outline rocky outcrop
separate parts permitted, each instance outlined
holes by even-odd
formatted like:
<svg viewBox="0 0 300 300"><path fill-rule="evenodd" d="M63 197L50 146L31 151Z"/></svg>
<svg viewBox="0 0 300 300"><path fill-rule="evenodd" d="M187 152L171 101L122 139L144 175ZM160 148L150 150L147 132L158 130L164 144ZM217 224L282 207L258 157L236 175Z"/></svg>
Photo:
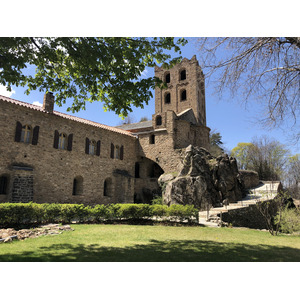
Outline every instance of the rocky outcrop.
<svg viewBox="0 0 300 300"><path fill-rule="evenodd" d="M162 186L164 202L168 205L173 204L191 204L198 208L203 210L213 206L221 206L225 203L238 202L244 195L244 185L238 170L236 160L226 154L214 158L206 149L190 145L185 151L183 161L183 166L178 175L164 174L159 178L159 184Z"/></svg>
<svg viewBox="0 0 300 300"><path fill-rule="evenodd" d="M254 188L254 187L258 186L260 181L259 182L259 177L257 172L250 170L239 170L239 174L240 173L244 183L246 189Z"/></svg>

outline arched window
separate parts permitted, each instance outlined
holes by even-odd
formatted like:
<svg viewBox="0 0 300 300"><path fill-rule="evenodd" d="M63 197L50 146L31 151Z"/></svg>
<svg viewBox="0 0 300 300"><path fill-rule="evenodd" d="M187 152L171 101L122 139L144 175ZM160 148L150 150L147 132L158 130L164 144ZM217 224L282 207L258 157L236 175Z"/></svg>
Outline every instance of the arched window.
<svg viewBox="0 0 300 300"><path fill-rule="evenodd" d="M165 76L165 81L166 83L170 83L170 73L166 73Z"/></svg>
<svg viewBox="0 0 300 300"><path fill-rule="evenodd" d="M185 101L187 99L186 90L182 90L181 92L180 99L181 101Z"/></svg>
<svg viewBox="0 0 300 300"><path fill-rule="evenodd" d="M58 149L66 149L67 147L67 135L63 133L60 133L59 136L58 145Z"/></svg>
<svg viewBox="0 0 300 300"><path fill-rule="evenodd" d="M83 178L80 176L78 176L74 178L73 183L73 193L71 194L76 195L82 195L83 193Z"/></svg>
<svg viewBox="0 0 300 300"><path fill-rule="evenodd" d="M162 125L162 118L159 114L156 118L156 125L158 126Z"/></svg>
<svg viewBox="0 0 300 300"><path fill-rule="evenodd" d="M0 194L7 194L8 181L8 177L6 176L0 176Z"/></svg>
<svg viewBox="0 0 300 300"><path fill-rule="evenodd" d="M22 127L21 136L20 142L29 143L30 143L30 141L32 134L32 130L31 126L27 125L25 125Z"/></svg>
<svg viewBox="0 0 300 300"><path fill-rule="evenodd" d="M186 78L186 70L184 69L185 70L181 70L180 73L180 80L185 80Z"/></svg>
<svg viewBox="0 0 300 300"><path fill-rule="evenodd" d="M96 142L95 140L91 140L89 143L89 154L92 155L96 155L96 151L97 147Z"/></svg>
<svg viewBox="0 0 300 300"><path fill-rule="evenodd" d="M169 104L171 101L171 95L168 91L166 94L165 92L165 104Z"/></svg>
<svg viewBox="0 0 300 300"><path fill-rule="evenodd" d="M112 182L111 178L107 178L107 180L106 178L104 182L104 186L103 195L106 196L111 197L112 195Z"/></svg>

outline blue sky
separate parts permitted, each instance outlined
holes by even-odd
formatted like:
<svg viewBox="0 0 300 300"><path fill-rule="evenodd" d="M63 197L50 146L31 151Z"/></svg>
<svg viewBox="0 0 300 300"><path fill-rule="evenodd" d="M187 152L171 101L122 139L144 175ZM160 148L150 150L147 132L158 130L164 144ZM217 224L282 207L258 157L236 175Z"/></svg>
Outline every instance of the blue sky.
<svg viewBox="0 0 300 300"><path fill-rule="evenodd" d="M284 144L287 144L293 153L300 153L299 145L292 144L289 139L288 130L275 128L271 130L263 128L256 122L256 118L260 116L262 112L259 107L259 103L249 101L246 108L241 100L241 96L238 93L233 99L230 94L225 92L221 98L214 93L214 84L212 79L206 83L206 102L207 126L214 130L220 132L226 149L230 150L236 146L239 142L251 142L252 138L256 136L259 137L263 135L273 138ZM101 101L93 103L87 103L86 110L75 114L77 116L111 126L118 126L123 120L113 112L104 112ZM19 87L13 87L13 92L11 95L6 93L4 88L0 86L0 94L5 94L15 99L26 102L35 104L42 103L44 93L36 91L31 92L28 96L24 94L25 88ZM136 123L141 119L141 117L147 116L149 120L154 113L154 96L146 107L143 109L133 107L133 111L130 115ZM195 39L189 39L189 43L182 48L182 56L189 59L195 54L200 62L200 59L196 44L192 41ZM142 73L141 77L154 76L154 68L148 68ZM61 107L55 106L55 110L70 114L72 113L66 111L68 104ZM33 68L27 72L33 72Z"/></svg>

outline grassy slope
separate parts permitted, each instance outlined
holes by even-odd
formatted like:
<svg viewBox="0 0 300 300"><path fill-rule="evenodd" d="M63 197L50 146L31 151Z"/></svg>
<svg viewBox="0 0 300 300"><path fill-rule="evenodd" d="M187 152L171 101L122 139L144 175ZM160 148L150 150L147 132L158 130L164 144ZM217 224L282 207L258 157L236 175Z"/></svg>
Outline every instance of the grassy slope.
<svg viewBox="0 0 300 300"><path fill-rule="evenodd" d="M76 230L72 232L65 232L58 236L47 236L15 242L8 244L0 244L0 261L300 261L300 236L272 236L267 232L245 229L186 227L142 226L118 225L71 225Z"/></svg>

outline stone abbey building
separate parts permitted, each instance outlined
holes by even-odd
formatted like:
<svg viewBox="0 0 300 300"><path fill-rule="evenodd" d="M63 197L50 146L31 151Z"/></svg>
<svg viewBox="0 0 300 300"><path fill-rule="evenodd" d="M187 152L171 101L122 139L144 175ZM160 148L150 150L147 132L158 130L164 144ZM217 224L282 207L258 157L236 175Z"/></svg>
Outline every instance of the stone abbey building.
<svg viewBox="0 0 300 300"><path fill-rule="evenodd" d="M156 66L155 75L167 83L168 89L155 89L155 113L150 121L112 127L54 111L54 97L50 92L45 95L42 107L0 96L0 124L1 128L0 159L0 202L49 202L93 204L149 202L158 190L157 178L165 172L176 172L182 164L180 152L190 144L207 148L209 141L209 129L206 125L205 93L204 76L195 55L191 60L183 59L181 63L168 70Z"/></svg>

